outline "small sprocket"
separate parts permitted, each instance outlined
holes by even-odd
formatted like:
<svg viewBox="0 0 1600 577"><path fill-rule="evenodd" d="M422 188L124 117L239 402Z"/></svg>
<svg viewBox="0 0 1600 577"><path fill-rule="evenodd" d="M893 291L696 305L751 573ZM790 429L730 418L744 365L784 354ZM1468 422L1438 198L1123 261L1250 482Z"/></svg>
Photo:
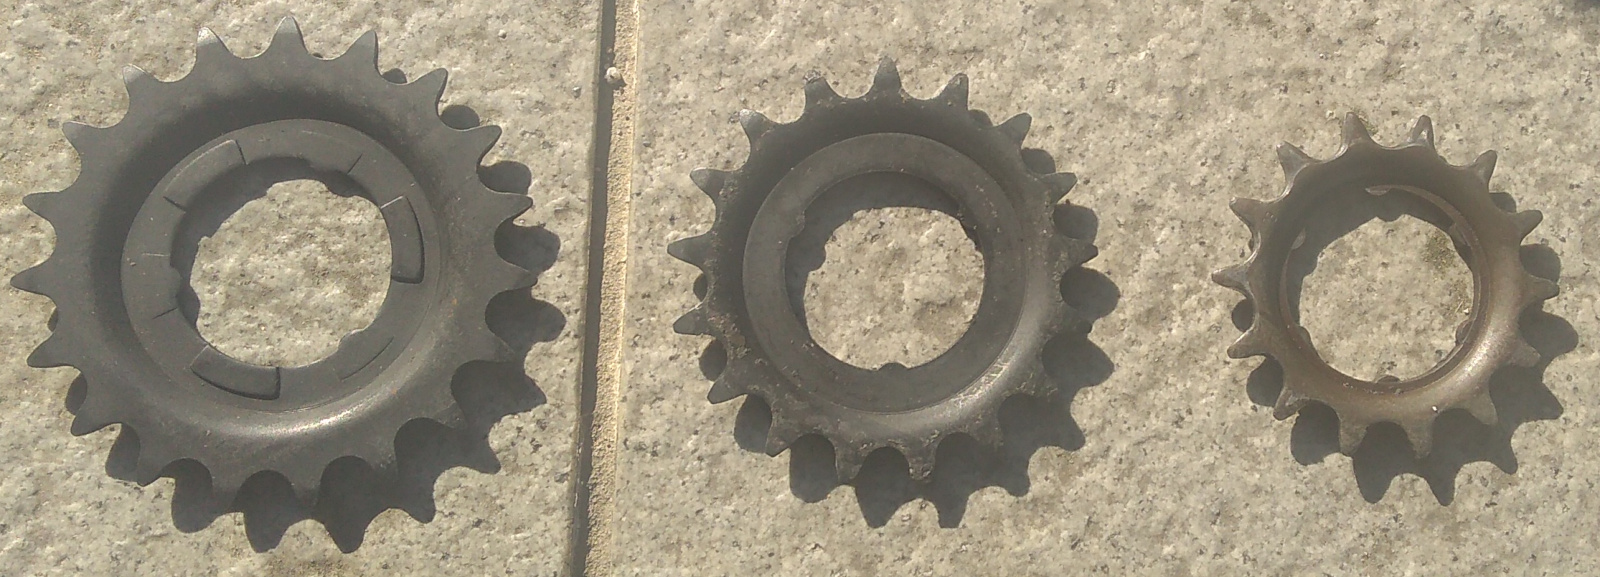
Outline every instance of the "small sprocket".
<svg viewBox="0 0 1600 577"><path fill-rule="evenodd" d="M886 446L902 452L916 480L929 478L940 441L959 432L993 448L1000 444L999 407L1004 399L1019 393L1045 397L1056 390L1039 355L1049 339L1068 330L1087 332L1087 325L1063 299L1062 275L1097 254L1093 244L1058 232L1052 217L1057 204L1077 180L1071 173L1040 174L1029 169L1021 146L1032 120L1025 113L995 126L986 115L968 108L967 76L957 75L931 100L912 99L904 90L892 60L880 60L870 91L857 98L842 98L818 75L805 82L805 112L791 123L776 123L749 109L738 115L751 147L747 162L735 172L697 169L691 179L716 205L716 218L708 233L671 242L668 253L700 268L707 282L703 302L674 323L678 333L714 336L726 351L727 362L707 396L715 404L749 394L763 398L773 413L765 452L776 456L803 434L821 434L833 444L840 479L854 479L869 453ZM966 333L941 356L911 369L893 363L875 370L848 365L823 350L811 336L791 302L785 277L789 242L804 229L806 208L819 196L845 180L868 173L897 173L917 178L952 199L984 259L985 276L981 301Z"/></svg>
<svg viewBox="0 0 1600 577"><path fill-rule="evenodd" d="M62 130L81 158L80 176L64 191L29 195L24 203L54 226L57 247L45 262L13 277L13 286L51 298L58 310L52 333L27 360L34 367L75 366L88 385L71 430L80 436L117 423L137 433L139 451L133 477L141 485L155 481L172 462L191 459L209 470L214 498L227 502L256 473L271 471L284 477L302 501L315 503L326 465L345 457L361 458L384 479L395 475L395 437L402 425L419 418L459 427L464 419L451 390L452 377L466 362L515 360L512 350L486 326L486 308L496 294L533 285L534 275L497 255L495 229L531 205L527 196L490 191L478 178L479 163L501 134L494 125L459 130L446 125L437 113L447 74L441 68L406 84L394 84L378 74L376 36L369 31L341 56L325 60L308 53L296 21L285 18L267 49L257 57L237 58L210 30L201 30L192 71L180 80L165 83L130 65L122 73L129 97L128 112L116 125L102 128L67 122ZM185 303L183 263L193 261L197 215L231 211L227 199L248 179L284 180L283 175L340 183L380 207L391 244L391 270L386 299L370 326L345 336L331 356L300 367L261 366L233 359L210 345L196 330L194 305Z"/></svg>
<svg viewBox="0 0 1600 577"><path fill-rule="evenodd" d="M1405 143L1393 148L1375 144L1364 122L1352 112L1343 119L1343 146L1333 159L1318 161L1287 142L1277 149L1288 183L1282 196L1270 201L1236 198L1230 207L1250 228L1252 252L1246 262L1214 272L1213 281L1244 294L1254 308L1251 326L1227 351L1230 357L1269 356L1282 366L1284 386L1273 411L1276 419L1287 419L1312 402L1325 404L1338 414L1340 451L1353 455L1373 423L1390 422L1402 427L1419 459L1431 452L1434 420L1444 411L1461 408L1485 424L1497 424L1497 413L1487 387L1492 374L1505 365L1534 366L1541 355L1519 335L1519 318L1523 311L1557 295L1557 284L1527 272L1520 258L1520 242L1543 220L1540 211L1506 212L1493 201L1489 186L1497 155L1489 150L1468 166L1453 166L1436 152L1431 119L1420 116ZM1408 194L1433 206L1450 221L1446 230L1469 264L1475 287L1470 316L1457 332L1456 345L1444 359L1423 375L1408 379L1388 377L1369 382L1343 374L1319 357L1290 300L1287 269L1308 223L1320 215L1319 208L1348 194Z"/></svg>

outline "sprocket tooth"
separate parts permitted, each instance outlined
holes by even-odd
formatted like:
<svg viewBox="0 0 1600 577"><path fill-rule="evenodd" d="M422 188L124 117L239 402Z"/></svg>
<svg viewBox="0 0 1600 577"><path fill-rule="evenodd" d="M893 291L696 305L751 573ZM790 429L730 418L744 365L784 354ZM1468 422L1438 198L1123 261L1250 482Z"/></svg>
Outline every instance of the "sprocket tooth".
<svg viewBox="0 0 1600 577"><path fill-rule="evenodd" d="M103 388L91 386L87 395L77 409L70 427L70 433L74 436L84 436L98 431L118 422L116 415L117 403L106 397Z"/></svg>
<svg viewBox="0 0 1600 577"><path fill-rule="evenodd" d="M296 54L309 54L304 42L304 36L297 21L291 16L287 16L281 19L266 52L287 49Z"/></svg>
<svg viewBox="0 0 1600 577"><path fill-rule="evenodd" d="M878 60L873 76L873 82L868 94L876 94L880 93L897 94L902 90L902 81L893 58L883 57Z"/></svg>
<svg viewBox="0 0 1600 577"><path fill-rule="evenodd" d="M361 456L357 456L369 469L375 478L381 483L391 483L397 478L399 466L393 443L391 442L380 448L380 454Z"/></svg>
<svg viewBox="0 0 1600 577"><path fill-rule="evenodd" d="M1483 391L1460 404L1460 408L1464 409L1482 424L1492 427L1498 426L1499 419L1496 407L1487 391Z"/></svg>
<svg viewBox="0 0 1600 577"><path fill-rule="evenodd" d="M139 67L131 65L121 67L120 73L122 80L131 101L138 98L160 86L163 83Z"/></svg>
<svg viewBox="0 0 1600 577"><path fill-rule="evenodd" d="M1020 113L1008 119L996 127L1011 140L1020 147L1026 138L1031 128L1031 115L1024 113Z"/></svg>
<svg viewBox="0 0 1600 577"><path fill-rule="evenodd" d="M75 348L59 328L37 346L27 358L26 363L32 368L50 368L70 366L75 356Z"/></svg>
<svg viewBox="0 0 1600 577"><path fill-rule="evenodd" d="M936 99L950 106L965 110L969 108L969 80L966 74L955 74L947 83L938 95Z"/></svg>
<svg viewBox="0 0 1600 577"><path fill-rule="evenodd" d="M723 375L718 377L712 384L707 395L708 403L719 404L735 399L749 393L739 384L735 383L735 379L730 378L729 372L726 368Z"/></svg>
<svg viewBox="0 0 1600 577"><path fill-rule="evenodd" d="M698 168L690 172L690 178L695 185L712 200L714 204L720 206L722 202L722 195L729 173L725 171L706 168Z"/></svg>
<svg viewBox="0 0 1600 577"><path fill-rule="evenodd" d="M195 69L220 63L238 58L215 32L208 28L201 28L198 34L195 50Z"/></svg>
<svg viewBox="0 0 1600 577"><path fill-rule="evenodd" d="M1368 424L1363 422L1353 422L1346 419L1343 415L1339 415L1339 442L1340 452L1346 455L1354 455L1367 434Z"/></svg>
<svg viewBox="0 0 1600 577"><path fill-rule="evenodd" d="M1041 179L1045 182L1050 203L1053 205L1057 203L1069 193L1071 189L1075 187L1078 181L1077 177L1074 173L1066 172L1059 172L1042 176Z"/></svg>
<svg viewBox="0 0 1600 577"><path fill-rule="evenodd" d="M1525 239L1542 222L1543 218L1542 212L1537 210L1526 210L1512 214L1511 218L1517 227L1519 239Z"/></svg>
<svg viewBox="0 0 1600 577"><path fill-rule="evenodd" d="M1259 228L1269 217L1270 208L1268 203L1257 199L1240 197L1233 199L1228 206L1237 216L1253 229Z"/></svg>
<svg viewBox="0 0 1600 577"><path fill-rule="evenodd" d="M1253 325L1250 329L1245 331L1232 345L1228 347L1227 352L1230 358L1241 359L1250 357L1267 355L1268 351L1258 330L1258 325Z"/></svg>
<svg viewBox="0 0 1600 577"><path fill-rule="evenodd" d="M48 294L47 285L48 274L46 270L49 260L19 272L11 278L10 282L13 287L33 294L44 295Z"/></svg>
<svg viewBox="0 0 1600 577"><path fill-rule="evenodd" d="M1003 430L1000 424L998 413L998 407L983 412L977 421L967 427L963 432L984 447L997 450L1003 446L1004 442Z"/></svg>
<svg viewBox="0 0 1600 577"><path fill-rule="evenodd" d="M1067 237L1063 237L1065 266L1061 270L1062 274L1074 267L1080 266L1094 259L1099 255L1098 248L1089 241Z"/></svg>
<svg viewBox="0 0 1600 577"><path fill-rule="evenodd" d="M919 440L915 446L899 449L907 462L911 478L918 483L925 483L929 481L935 468L936 462L936 452L940 439L935 437L924 442Z"/></svg>
<svg viewBox="0 0 1600 577"><path fill-rule="evenodd" d="M140 436L139 452L134 470L134 481L142 486L147 486L160 478L162 473L168 465L180 458L177 450L155 435L156 431L150 431L151 434Z"/></svg>
<svg viewBox="0 0 1600 577"><path fill-rule="evenodd" d="M347 48L344 53L339 56L337 60L347 60L360 67L362 72L378 72L378 41L376 32L370 30L364 33Z"/></svg>
<svg viewBox="0 0 1600 577"><path fill-rule="evenodd" d="M73 147L81 153L86 153L98 142L98 134L104 129L83 123L71 121L61 123L61 129L64 136Z"/></svg>
<svg viewBox="0 0 1600 577"><path fill-rule="evenodd" d="M438 408L429 418L434 421L449 428L460 430L468 423L465 413L448 389L441 389L443 398L434 400ZM389 435L392 440L396 435Z"/></svg>
<svg viewBox="0 0 1600 577"><path fill-rule="evenodd" d="M1540 353L1525 340L1520 335L1516 335L1511 345L1511 354L1508 360L1510 364L1521 367L1533 367L1538 365L1541 359Z"/></svg>
<svg viewBox="0 0 1600 577"><path fill-rule="evenodd" d="M1497 163L1497 151L1490 150L1483 153L1467 167L1487 186L1491 179Z"/></svg>
<svg viewBox="0 0 1600 577"><path fill-rule="evenodd" d="M754 110L745 109L740 111L738 115L739 124L752 144L775 127L775 123L764 115Z"/></svg>
<svg viewBox="0 0 1600 577"><path fill-rule="evenodd" d="M1248 273L1249 267L1248 263L1229 266L1212 272L1211 279L1217 284L1235 291L1249 297L1248 282Z"/></svg>
<svg viewBox="0 0 1600 577"><path fill-rule="evenodd" d="M212 498L218 503L226 505L231 503L235 500L251 473L229 469L218 470L216 466L210 463L202 463L207 469L211 477Z"/></svg>
<svg viewBox="0 0 1600 577"><path fill-rule="evenodd" d="M434 69L404 85L427 99L428 103L436 106L442 97L448 81L448 71L443 68Z"/></svg>
<svg viewBox="0 0 1600 577"><path fill-rule="evenodd" d="M70 206L70 201L64 192L39 192L29 194L23 197L22 201L25 207L49 221L54 225L69 213L66 207Z"/></svg>
<svg viewBox="0 0 1600 577"><path fill-rule="evenodd" d="M304 508L308 510L315 508L320 499L320 491L321 481L320 476L316 476L314 481L307 482L306 480L291 480L289 484L297 502Z"/></svg>
<svg viewBox="0 0 1600 577"><path fill-rule="evenodd" d="M1300 148L1292 144L1285 142L1280 144L1275 148L1278 158L1286 179L1293 180L1298 173L1307 166L1314 164L1316 160Z"/></svg>
<svg viewBox="0 0 1600 577"><path fill-rule="evenodd" d="M1412 447L1415 457L1419 459L1427 457L1431 453L1433 446L1433 421L1430 417L1418 421L1401 424Z"/></svg>
<svg viewBox="0 0 1600 577"><path fill-rule="evenodd" d="M1026 376L1022 378L1016 387L1009 394L1024 394L1036 398L1047 398L1057 391L1056 383L1049 376L1044 367L1043 359L1037 355L1024 361Z"/></svg>
<svg viewBox="0 0 1600 577"><path fill-rule="evenodd" d="M1431 149L1435 147L1435 137L1433 124L1431 118L1426 115L1422 115L1416 121L1411 129L1409 136L1409 143L1423 145Z"/></svg>
<svg viewBox="0 0 1600 577"><path fill-rule="evenodd" d="M830 440L833 444L835 455L835 470L839 481L848 482L854 479L859 473L865 462L867 456L875 447L850 445Z"/></svg>
<svg viewBox="0 0 1600 577"><path fill-rule="evenodd" d="M707 335L711 333L711 327L703 304L697 306L680 316L673 324L673 329L676 333L684 335Z"/></svg>
<svg viewBox="0 0 1600 577"><path fill-rule="evenodd" d="M1059 298L1055 301L1056 311L1052 325L1059 334L1087 334L1091 326L1091 322L1076 309Z"/></svg>
<svg viewBox="0 0 1600 577"><path fill-rule="evenodd" d="M842 100L841 96L834 90L829 82L819 74L814 73L807 78L804 85L805 105L805 110L811 110L825 104Z"/></svg>
<svg viewBox="0 0 1600 577"><path fill-rule="evenodd" d="M712 244L711 235L703 234L684 238L670 243L667 248L669 255L688 263L695 265L703 270L706 265Z"/></svg>
<svg viewBox="0 0 1600 577"><path fill-rule="evenodd" d="M1525 306L1530 306L1557 296L1559 292L1559 286L1554 282L1544 278L1529 274L1524 277L1525 293L1527 297Z"/></svg>
<svg viewBox="0 0 1600 577"><path fill-rule="evenodd" d="M475 162L480 162L496 144L502 135L502 129L495 125L481 125L466 130L460 131L462 140L461 149L469 152Z"/></svg>
<svg viewBox="0 0 1600 577"><path fill-rule="evenodd" d="M1373 143L1374 141L1366 124L1356 112L1350 112L1345 115L1342 125L1342 136L1344 144L1348 146L1365 143Z"/></svg>
<svg viewBox="0 0 1600 577"><path fill-rule="evenodd" d="M1284 420L1297 413L1307 405L1310 399L1288 386L1284 386L1274 404L1273 415L1276 420Z"/></svg>
<svg viewBox="0 0 1600 577"><path fill-rule="evenodd" d="M503 287L506 291L527 289L536 285L538 278L537 274L518 265L505 260L497 255L493 260L493 265L499 272L500 282L497 286Z"/></svg>
<svg viewBox="0 0 1600 577"><path fill-rule="evenodd" d="M787 420L780 414L775 414L772 422L769 427L763 450L769 456L776 456L789 448L804 433L799 427Z"/></svg>

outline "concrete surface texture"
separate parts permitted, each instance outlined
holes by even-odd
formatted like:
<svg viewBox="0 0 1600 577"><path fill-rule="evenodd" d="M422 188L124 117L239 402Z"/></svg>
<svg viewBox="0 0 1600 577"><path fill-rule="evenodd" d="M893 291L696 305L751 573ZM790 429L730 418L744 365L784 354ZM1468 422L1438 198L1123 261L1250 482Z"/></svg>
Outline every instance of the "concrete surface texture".
<svg viewBox="0 0 1600 577"><path fill-rule="evenodd" d="M126 107L117 69L133 63L168 81L187 73L196 29L211 26L239 55L260 52L281 15L298 16L312 51L337 55L367 28L379 32L381 69L451 70L446 116L505 128L482 173L495 188L529 191L535 207L502 232L501 253L541 273L537 287L496 301L490 325L527 355L525 366L466 372L455 386L472 424L461 434L421 426L401 436L402 487L369 496L356 475L327 507L305 512L269 480L254 484L231 512L209 508L186 468L145 488L126 480L117 428L70 436L73 369L29 370L23 360L48 333L51 302L7 287L0 297L0 452L0 574L537 575L588 575L1585 574L1598 562L1600 413L1587 393L1600 380L1600 206L1599 116L1600 3L1563 0L1489 6L1462 2L1116 2L1102 1L755 2L363 3L136 3L80 1L0 6L9 33L0 42L0 277L31 267L52 250L51 227L20 205L23 194L64 188L76 177L77 157L57 129L66 120L111 125ZM831 448L812 436L775 458L761 452L770 411L758 401L706 403L709 339L673 334L672 320L695 304L696 269L665 254L666 243L707 230L713 209L687 176L694 167L737 168L749 149L732 115L747 107L784 122L800 115L803 78L817 70L847 97L865 92L878 57L896 57L908 92L928 98L958 71L970 76L971 104L997 120L1025 111L1034 117L1027 143L1080 177L1067 226L1096 243L1101 255L1065 280L1068 300L1096 319L1090 338L1052 342L1044 355L1061 397L1004 406L1005 449L993 455L956 439L942 447L932 483L914 483L893 451L878 451L852 485L834 480ZM1546 215L1522 255L1531 271L1560 281L1562 295L1523 317L1523 332L1545 358L1537 368L1500 371L1492 384L1502 423L1490 428L1454 411L1439 418L1433 456L1417 461L1399 429L1377 426L1354 458L1338 454L1335 416L1317 406L1284 423L1270 416L1282 375L1272 364L1223 356L1246 316L1237 295L1209 281L1209 271L1244 259L1249 233L1226 207L1231 197L1272 198L1284 187L1272 146L1287 140L1324 159L1338 150L1340 116L1358 111L1382 143L1399 143L1417 115L1433 117L1444 157L1464 164L1488 148L1501 153L1493 188ZM389 255L370 204L294 181L264 191L202 244L193 275L203 334L241 358L306 362L373 316ZM792 280L816 336L832 353L862 366L926 361L954 341L974 311L984 267L946 205L884 183L867 183L878 204L820 203ZM1470 304L1470 275L1441 232L1419 218L1376 207L1371 221L1306 249L1319 254L1301 292L1302 317L1326 357L1355 376L1408 375L1432 365ZM627 203L610 203L604 276L590 272L591 166L605 166ZM600 387L579 369L592 312L621 316L599 372L620 377ZM591 157L595 133L629 126L622 157ZM611 74L596 69L596 52L613 43L630 50ZM605 431L584 434L587 394ZM612 40L607 5L623 24ZM620 96L596 106L600 85Z"/></svg>

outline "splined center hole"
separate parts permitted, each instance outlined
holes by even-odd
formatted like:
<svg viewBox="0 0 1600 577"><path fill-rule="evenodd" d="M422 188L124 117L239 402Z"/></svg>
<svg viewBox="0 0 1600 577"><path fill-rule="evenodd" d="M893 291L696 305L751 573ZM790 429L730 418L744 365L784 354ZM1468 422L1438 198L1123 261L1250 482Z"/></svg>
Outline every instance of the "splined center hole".
<svg viewBox="0 0 1600 577"><path fill-rule="evenodd" d="M317 180L291 180L272 185L263 197L249 202L223 222L214 235L200 241L189 281L201 303L196 321L199 333L220 351L241 361L267 366L300 366L331 355L344 335L367 325L374 319L387 293L390 253L387 232L377 207L363 197L335 195Z"/></svg>
<svg viewBox="0 0 1600 577"><path fill-rule="evenodd" d="M954 205L941 195L930 201L926 190L917 202L908 194L926 186L914 178L896 174L873 174L847 180L823 196L808 212L807 234L825 234L830 230L823 261L803 281L803 312L811 335L821 347L840 360L859 367L878 368L894 362L909 368L923 364L945 352L964 334L978 306L984 282L984 266L981 255L959 221L945 212ZM834 228L820 223L829 220L822 205L832 196L846 206L834 206L837 215L854 215ZM791 251L791 269L799 258Z"/></svg>
<svg viewBox="0 0 1600 577"><path fill-rule="evenodd" d="M1392 221L1372 220L1336 240L1320 253L1313 273L1305 278L1300 301L1300 321L1312 336L1317 352L1330 366L1358 379L1379 380L1387 376L1404 379L1420 376L1444 360L1454 348L1456 329L1470 316L1473 288L1472 277L1448 235L1436 226L1407 214Z"/></svg>

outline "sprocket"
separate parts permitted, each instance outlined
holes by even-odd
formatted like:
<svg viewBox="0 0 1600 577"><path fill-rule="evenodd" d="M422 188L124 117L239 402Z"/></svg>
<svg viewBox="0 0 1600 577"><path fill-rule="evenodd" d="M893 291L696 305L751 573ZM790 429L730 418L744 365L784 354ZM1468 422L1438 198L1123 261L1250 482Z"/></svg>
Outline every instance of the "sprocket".
<svg viewBox="0 0 1600 577"><path fill-rule="evenodd" d="M1283 195L1270 201L1236 198L1230 207L1252 230L1251 253L1246 262L1214 272L1213 281L1244 294L1254 308L1251 326L1227 351L1230 357L1269 356L1282 366L1284 386L1273 411L1276 419L1287 419L1312 401L1326 405L1338 413L1340 451L1353 455L1373 423L1392 422L1403 428L1418 458L1431 452L1434 420L1444 411L1462 408L1487 425L1498 423L1497 413L1487 387L1492 374L1505 365L1534 366L1541 355L1519 335L1519 318L1523 311L1557 295L1557 284L1527 272L1520 258L1520 242L1543 220L1540 211L1507 212L1494 203L1488 184L1498 157L1490 150L1468 166L1454 166L1435 150L1432 122L1426 115L1417 120L1406 143L1392 148L1375 144L1363 121L1352 112L1343 119L1343 147L1333 158L1320 162L1287 142L1277 148L1287 182ZM1391 376L1368 382L1343 374L1319 357L1289 298L1286 269L1309 220L1319 217L1318 207L1351 194L1408 194L1437 208L1450 222L1446 230L1466 259L1476 285L1470 316L1457 332L1457 345L1443 360L1421 376L1402 380Z"/></svg>
<svg viewBox="0 0 1600 577"><path fill-rule="evenodd" d="M1006 398L1019 393L1045 397L1056 391L1040 356L1047 341L1067 330L1087 332L1088 324L1063 300L1062 275L1096 255L1093 244L1060 233L1053 222L1054 208L1077 180L1071 173L1040 174L1030 169L1021 149L1032 119L1024 113L996 126L984 114L968 109L966 75L956 75L936 97L924 101L907 95L892 60L882 59L869 92L857 98L842 98L817 74L805 82L805 110L797 120L780 124L748 109L738 116L751 147L747 162L735 172L697 169L691 179L714 202L717 214L709 232L670 243L668 253L700 268L707 282L703 302L674 323L678 333L714 336L726 351L727 362L707 396L715 404L749 394L763 398L773 413L765 452L777 456L803 434L817 433L832 442L840 479L854 479L869 453L890 446L904 455L914 479L925 480L931 475L939 442L951 434L962 433L991 448L1000 445L999 407ZM966 333L948 351L920 366L908 368L892 363L876 370L848 365L825 351L812 338L791 302L785 278L788 244L804 227L806 209L819 195L847 179L866 173L909 174L950 197L983 256L985 275L981 301Z"/></svg>
<svg viewBox="0 0 1600 577"><path fill-rule="evenodd" d="M532 286L534 274L499 257L495 247L495 229L530 206L527 196L491 191L478 178L479 163L501 134L493 125L460 130L445 125L437 110L447 77L442 68L402 85L378 75L376 34L368 31L341 56L326 60L309 54L295 20L283 19L269 47L257 57L237 58L210 30L201 30L192 71L179 81L163 82L132 66L123 69L129 100L127 115L109 128L67 122L62 130L81 158L80 176L63 191L26 196L25 204L52 224L57 246L46 261L13 277L13 286L51 298L58 310L52 333L27 360L34 367L75 366L88 385L71 430L81 436L115 423L134 430L140 443L133 479L148 485L175 461L191 459L209 470L214 497L228 502L251 476L269 471L283 476L303 502L315 503L326 465L345 457L361 458L385 480L395 474L395 437L402 425L419 418L459 427L464 420L450 387L457 368L474 361L515 361L513 351L486 325L486 307L497 293ZM350 185L380 208L392 247L388 296L371 325L344 337L332 355L302 367L259 366L234 359L208 344L195 327L195 310L182 299L184 252L192 263L194 220L207 211L229 211L226 199L244 178L275 179L288 174Z"/></svg>

